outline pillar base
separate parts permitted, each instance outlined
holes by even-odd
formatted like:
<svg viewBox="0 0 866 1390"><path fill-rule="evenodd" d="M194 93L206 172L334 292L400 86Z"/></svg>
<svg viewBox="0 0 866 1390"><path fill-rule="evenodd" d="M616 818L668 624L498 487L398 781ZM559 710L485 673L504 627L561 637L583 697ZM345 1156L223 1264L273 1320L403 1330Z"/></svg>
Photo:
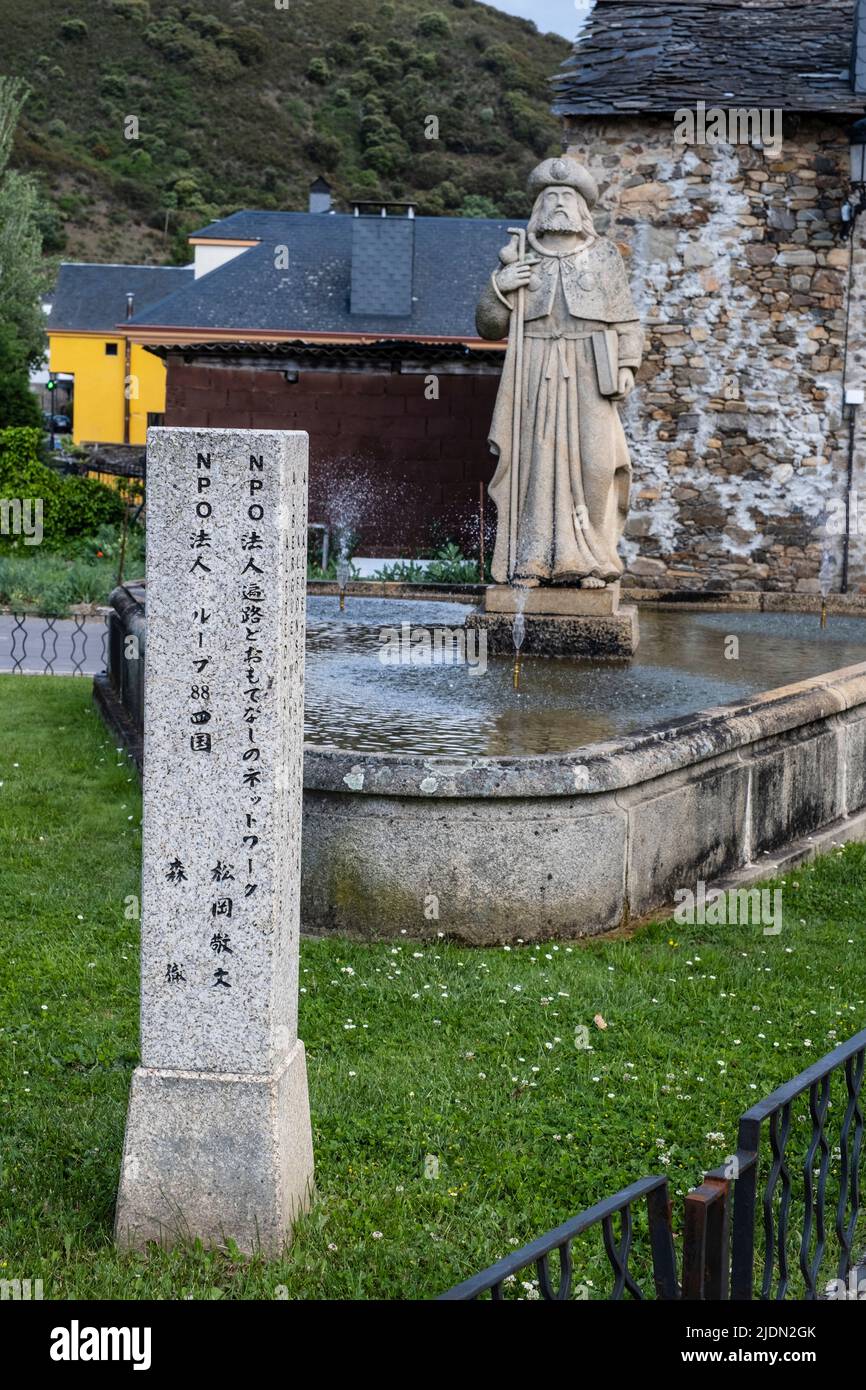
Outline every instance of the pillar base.
<svg viewBox="0 0 866 1390"><path fill-rule="evenodd" d="M624 605L615 614L586 616L525 613L525 637L522 649L523 655L575 657L597 660L627 660L633 657L639 644L638 610L632 605ZM466 627L486 633L488 654L495 656L514 656L513 616L494 612L473 613L467 618Z"/></svg>
<svg viewBox="0 0 866 1390"><path fill-rule="evenodd" d="M260 1251L274 1258L290 1240L294 1220L309 1207L313 1192L313 1156L304 1046L298 1040L281 1070L272 1076L210 1073L138 1067L133 1074L115 1222L115 1240L122 1248L141 1249L151 1240L167 1247L199 1238L206 1247L222 1246L231 1238L245 1254Z"/></svg>

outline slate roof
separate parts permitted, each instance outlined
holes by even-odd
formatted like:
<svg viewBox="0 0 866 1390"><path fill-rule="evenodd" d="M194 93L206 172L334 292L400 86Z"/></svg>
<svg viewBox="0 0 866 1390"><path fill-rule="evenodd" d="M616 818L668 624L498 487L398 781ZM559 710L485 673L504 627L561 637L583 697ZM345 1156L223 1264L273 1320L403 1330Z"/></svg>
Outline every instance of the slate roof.
<svg viewBox="0 0 866 1390"><path fill-rule="evenodd" d="M476 338L475 311L480 291L497 264L498 251L508 242L508 226L521 225L513 219L501 220L421 217L414 219L414 254L409 312L404 315L351 312L353 230L357 221L352 215L241 211L193 234L197 237L260 239L260 243L154 305L134 314L134 327L235 331L241 338L245 332L272 332L281 334L334 333L409 338L441 337L447 339ZM398 307L402 268L383 259L380 268L383 277L394 276L396 284L391 308ZM276 269L276 247L288 247L288 268Z"/></svg>
<svg viewBox="0 0 866 1390"><path fill-rule="evenodd" d="M599 0L560 73L551 79L555 95L553 110L557 115L592 115L649 111L666 113L704 101L709 105L773 107L788 111L863 113L864 98L853 93L850 71L856 0L667 0L663 3L616 0Z"/></svg>
<svg viewBox="0 0 866 1390"><path fill-rule="evenodd" d="M174 353L182 357L185 363L240 358L265 362L279 362L287 366L296 365L306 370L312 366L323 371L367 370L400 371L407 363L431 365L461 362L474 369L488 367L499 373L502 365L502 347L491 344L490 349L478 349L461 342L436 342L381 338L371 342L347 342L327 343L285 339L277 341L246 341L242 339L200 342L193 345L186 343L148 343L148 350L164 360Z"/></svg>
<svg viewBox="0 0 866 1390"><path fill-rule="evenodd" d="M132 292L135 296L135 309L144 310L193 280L192 267L154 267L135 265L97 264L65 262L61 264L53 295L49 297L51 309L46 326L49 333L56 330L115 333L118 323L126 319L126 294Z"/></svg>

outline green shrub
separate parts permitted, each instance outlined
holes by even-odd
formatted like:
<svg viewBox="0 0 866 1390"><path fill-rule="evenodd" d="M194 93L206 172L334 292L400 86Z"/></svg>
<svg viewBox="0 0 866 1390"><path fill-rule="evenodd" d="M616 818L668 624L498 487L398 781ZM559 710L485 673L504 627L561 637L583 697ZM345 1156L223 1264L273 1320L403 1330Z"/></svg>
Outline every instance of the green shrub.
<svg viewBox="0 0 866 1390"><path fill-rule="evenodd" d="M341 41L330 44L327 50L327 56L334 63L339 66L348 66L354 61L354 51L350 45Z"/></svg>
<svg viewBox="0 0 866 1390"><path fill-rule="evenodd" d="M450 34L450 23L446 15L439 11L433 11L421 16L417 26L418 33L425 37L435 37L444 38Z"/></svg>
<svg viewBox="0 0 866 1390"><path fill-rule="evenodd" d="M460 204L463 198L463 194L457 185L453 180L449 179L442 182L437 191L445 208L457 208Z"/></svg>
<svg viewBox="0 0 866 1390"><path fill-rule="evenodd" d="M41 411L37 400L29 386L26 352L18 342L10 328L0 328L0 427L12 426L38 428L41 424ZM0 496L21 496L21 493L7 493L0 491Z"/></svg>
<svg viewBox="0 0 866 1390"><path fill-rule="evenodd" d="M146 23L150 17L150 8L147 0L109 0L111 10L120 17L132 20L139 23Z"/></svg>
<svg viewBox="0 0 866 1390"><path fill-rule="evenodd" d="M115 72L105 72L100 79L100 91L107 96L111 97L122 98L126 96L128 89L126 81L122 74Z"/></svg>
<svg viewBox="0 0 866 1390"><path fill-rule="evenodd" d="M168 20L151 23L145 31L145 40L164 54L169 61L182 63L190 61L201 49L201 41L194 35L186 31L180 23Z"/></svg>
<svg viewBox="0 0 866 1390"><path fill-rule="evenodd" d="M512 133L521 143L529 145L539 156L543 155L556 133L555 124L552 119L545 119L522 92L508 92L504 98L503 103Z"/></svg>
<svg viewBox="0 0 866 1390"><path fill-rule="evenodd" d="M193 207L197 205L202 196L198 183L194 177L187 175L183 175L175 180L173 190L177 198L179 207Z"/></svg>
<svg viewBox="0 0 866 1390"><path fill-rule="evenodd" d="M407 146L397 142L391 142L387 144L374 145L364 151L364 161L366 166L382 176L388 176L397 173L404 165L410 154Z"/></svg>
<svg viewBox="0 0 866 1390"><path fill-rule="evenodd" d="M0 430L0 497L8 499L41 499L43 512L43 546L49 550L62 549L70 539L95 532L105 524L119 525L125 506L116 491L92 479L76 476L63 477L39 458L41 432L38 428L12 427ZM18 537L0 535L0 550L21 549Z"/></svg>
<svg viewBox="0 0 866 1390"><path fill-rule="evenodd" d="M330 79L331 74L330 69L325 58L317 57L312 59L308 66L306 76L312 81L322 85L326 85Z"/></svg>
<svg viewBox="0 0 866 1390"><path fill-rule="evenodd" d="M267 41L261 31L249 26L245 26L234 31L228 38L228 42L244 65L248 66L260 61L267 55L268 48Z"/></svg>
<svg viewBox="0 0 866 1390"><path fill-rule="evenodd" d="M465 218L492 219L500 217L500 209L494 201L487 197L475 194L470 194L465 197L459 211L459 215Z"/></svg>
<svg viewBox="0 0 866 1390"><path fill-rule="evenodd" d="M317 166L329 169L335 168L339 162L342 151L341 142L335 137L325 132L314 132L312 136L306 141L305 150L308 155Z"/></svg>
<svg viewBox="0 0 866 1390"><path fill-rule="evenodd" d="M518 64L517 55L506 45L499 43L491 43L485 47L484 65L505 79L516 77L518 70Z"/></svg>
<svg viewBox="0 0 866 1390"><path fill-rule="evenodd" d="M114 490L90 478L74 475L61 480L65 538L85 535L108 523L120 521L123 511L123 503Z"/></svg>
<svg viewBox="0 0 866 1390"><path fill-rule="evenodd" d="M378 47L370 49L361 62L363 67L373 75L381 88L387 89L398 82L402 74L401 66L389 56L385 49Z"/></svg>
<svg viewBox="0 0 866 1390"><path fill-rule="evenodd" d="M191 59L190 65L193 71L213 81L229 82L237 79L243 71L243 66L236 52L221 43L217 48L212 42L202 41Z"/></svg>
<svg viewBox="0 0 866 1390"><path fill-rule="evenodd" d="M378 111L374 110L363 116L360 122L360 133L364 143L369 145L385 143L391 139L400 138L398 130L386 116Z"/></svg>
<svg viewBox="0 0 866 1390"><path fill-rule="evenodd" d="M87 23L84 20L76 18L71 18L61 22L59 29L61 36L67 40L76 41L82 41L87 38L89 32Z"/></svg>
<svg viewBox="0 0 866 1390"><path fill-rule="evenodd" d="M501 200L507 216L514 217L523 217L529 214L527 206L528 198L526 190L518 188L510 188L505 191Z"/></svg>
<svg viewBox="0 0 866 1390"><path fill-rule="evenodd" d="M437 550L427 572L431 582L451 584L479 583L479 572L477 562L464 556L459 546L454 542L448 542Z"/></svg>
<svg viewBox="0 0 866 1390"><path fill-rule="evenodd" d="M366 97L371 93L375 92L376 84L376 79L373 73L361 66L348 76L348 89L353 96Z"/></svg>
<svg viewBox="0 0 866 1390"><path fill-rule="evenodd" d="M45 552L44 546L11 554L0 552L0 604L15 611L36 611L47 616L64 616L72 605L105 603L117 580L119 557L119 536L115 527L108 532L100 531L99 536L110 536L110 545L107 550L94 539L81 544L82 554L69 557ZM130 532L124 575L130 578L141 578L144 573L144 533L138 527Z"/></svg>
<svg viewBox="0 0 866 1390"><path fill-rule="evenodd" d="M427 582L428 576L427 567L420 565L417 561L400 560L390 564L383 564L374 574L372 578L379 581L417 584Z"/></svg>
<svg viewBox="0 0 866 1390"><path fill-rule="evenodd" d="M119 562L122 545L121 530L114 524L102 525L96 532L70 541L64 546L64 556L71 560L82 561L92 565L105 560L115 565ZM145 560L145 530L141 525L135 525L128 528L125 557L125 573L132 578L144 576Z"/></svg>
<svg viewBox="0 0 866 1390"><path fill-rule="evenodd" d="M444 544L437 549L430 564L422 566L415 560L400 561L383 565L372 577L378 580L407 583L457 584L474 584L479 582L479 570L477 562L464 556L459 546L453 541Z"/></svg>
<svg viewBox="0 0 866 1390"><path fill-rule="evenodd" d="M418 54L414 62L421 72L427 76L435 76L439 70L440 66L438 55L434 52L429 51L425 51Z"/></svg>
<svg viewBox="0 0 866 1390"><path fill-rule="evenodd" d="M191 11L186 16L186 26L206 39L220 39L227 36L228 32L225 26L214 16L201 12Z"/></svg>

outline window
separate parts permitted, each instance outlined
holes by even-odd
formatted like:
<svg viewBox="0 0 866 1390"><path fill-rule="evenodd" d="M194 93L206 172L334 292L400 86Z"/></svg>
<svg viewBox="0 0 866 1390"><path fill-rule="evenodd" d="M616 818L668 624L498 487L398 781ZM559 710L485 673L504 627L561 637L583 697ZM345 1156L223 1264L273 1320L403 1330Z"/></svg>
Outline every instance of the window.
<svg viewBox="0 0 866 1390"><path fill-rule="evenodd" d="M109 342L105 344L105 355L114 356L118 355L118 344L115 342Z"/></svg>

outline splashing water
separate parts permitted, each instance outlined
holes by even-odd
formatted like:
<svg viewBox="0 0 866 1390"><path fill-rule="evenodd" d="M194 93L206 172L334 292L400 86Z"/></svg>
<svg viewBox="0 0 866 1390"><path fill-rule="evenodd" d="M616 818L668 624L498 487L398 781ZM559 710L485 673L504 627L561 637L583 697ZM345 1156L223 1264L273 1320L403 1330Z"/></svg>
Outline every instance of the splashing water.
<svg viewBox="0 0 866 1390"><path fill-rule="evenodd" d="M826 548L822 555L822 560L819 575L819 583L822 596L826 600L833 586L837 561L834 557Z"/></svg>
<svg viewBox="0 0 866 1390"><path fill-rule="evenodd" d="M524 613L528 592L525 588L516 588L516 595L517 609L512 626L512 630L515 653L515 659L513 673L513 685L515 690L519 689L521 665L521 651L525 640L526 630L526 625Z"/></svg>

